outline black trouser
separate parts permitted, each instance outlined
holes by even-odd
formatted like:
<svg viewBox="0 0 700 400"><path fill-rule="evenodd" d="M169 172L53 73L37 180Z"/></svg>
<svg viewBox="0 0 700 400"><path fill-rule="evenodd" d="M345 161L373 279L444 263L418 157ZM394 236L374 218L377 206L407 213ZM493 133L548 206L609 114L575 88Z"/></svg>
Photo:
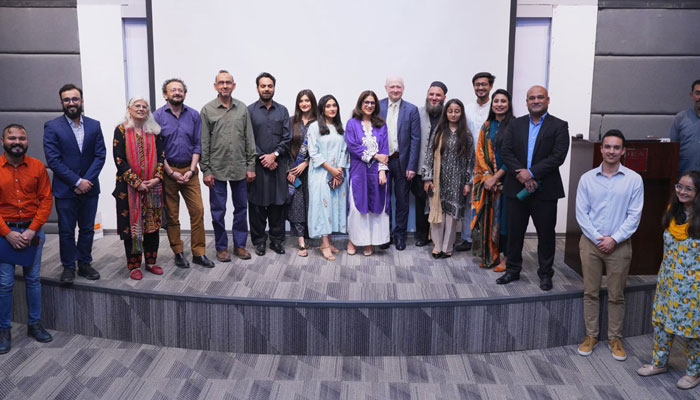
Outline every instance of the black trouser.
<svg viewBox="0 0 700 400"><path fill-rule="evenodd" d="M522 268L522 252L524 237L531 215L537 232L538 242L537 249L539 265L537 274L541 278L547 277L551 278L554 274L553 265L555 250L555 230L557 211L557 200L538 200L531 196L522 201L515 198L508 197L507 211L508 217L507 272L519 275Z"/></svg>
<svg viewBox="0 0 700 400"><path fill-rule="evenodd" d="M401 169L399 156L397 155L389 158L389 167L391 180L389 189L394 191L395 201L395 224L392 230L392 236L395 238L399 237L405 239L409 212L409 201L410 185L406 178L406 171Z"/></svg>
<svg viewBox="0 0 700 400"><path fill-rule="evenodd" d="M145 262L150 265L156 264L158 250L159 248L159 231L157 230L151 233L144 233L143 236L143 243L142 243ZM131 236L123 240L124 243L125 253L127 260L127 265L129 270L140 268L142 253L132 253L132 246L133 242Z"/></svg>
<svg viewBox="0 0 700 400"><path fill-rule="evenodd" d="M428 220L428 216L425 212L425 206L427 199L427 195L424 189L424 183L422 175L415 175L410 184L410 188L415 197L415 217L416 231L415 236L416 240L420 239L427 241L429 236L430 226Z"/></svg>
<svg viewBox="0 0 700 400"><path fill-rule="evenodd" d="M286 205L276 205L262 206L249 202L248 207L248 212L250 228L251 243L255 246L266 243L268 235L265 231L266 226L269 222L269 234L271 242L282 244L285 238L285 227Z"/></svg>

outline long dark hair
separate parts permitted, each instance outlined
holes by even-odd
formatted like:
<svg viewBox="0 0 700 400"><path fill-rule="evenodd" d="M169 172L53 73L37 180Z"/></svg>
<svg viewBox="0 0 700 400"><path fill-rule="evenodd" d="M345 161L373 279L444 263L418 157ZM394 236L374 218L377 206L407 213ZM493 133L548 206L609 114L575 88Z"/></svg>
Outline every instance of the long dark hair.
<svg viewBox="0 0 700 400"><path fill-rule="evenodd" d="M303 96L307 96L311 103L311 107L310 114L312 118L316 118L318 112L316 99L313 93L310 89L304 89L299 92L296 98L294 115L292 119L292 137L290 145L291 149L290 154L295 158L302 143L301 133L302 115L303 113L300 108L299 103Z"/></svg>
<svg viewBox="0 0 700 400"><path fill-rule="evenodd" d="M442 113L435 132L435 136L433 144L433 152L437 149L440 144L443 133L449 130L449 122L447 118L447 110L451 104L456 104L461 110L461 116L458 122L458 126L456 131L457 141L458 155L464 156L468 156L470 147L473 147L473 139L468 127L466 120L464 104L460 100L455 98L450 100L444 105ZM442 155L447 147L443 142L440 151Z"/></svg>
<svg viewBox="0 0 700 400"><path fill-rule="evenodd" d="M491 98L493 105L493 100L497 94L502 94L507 98L508 102L508 109L504 118L500 123L496 136L496 139L494 145L494 149L500 149L503 141L503 134L506 128L511 121L511 120L515 118L512 109L512 96L507 90L503 89L497 89L493 94ZM492 106L488 113L487 121L492 121L496 120L496 116Z"/></svg>
<svg viewBox="0 0 700 400"><path fill-rule="evenodd" d="M384 119L380 115L380 107L379 100L375 92L368 90L364 90L360 95L357 101L355 109L352 112L352 118L362 121L363 119L362 105L366 98L370 96L374 97L375 104L375 108L371 116L371 123L373 127L379 128L383 127L385 123Z"/></svg>
<svg viewBox="0 0 700 400"><path fill-rule="evenodd" d="M337 111L336 116L332 119L332 124L335 128L338 134L343 134L344 130L342 126L342 122L340 116L340 109L339 104L337 100L334 96L329 94L324 96L319 100L318 111L318 115L317 122L319 126L319 131L321 135L325 135L331 133L327 125L325 115L325 107L329 100L334 100L337 106Z"/></svg>
<svg viewBox="0 0 700 400"><path fill-rule="evenodd" d="M700 237L700 195L698 195L698 190L700 190L700 171L687 171L681 176L683 177L687 176L692 179L695 190L695 197L692 203L691 211L689 217L689 223L688 232L689 236L696 239ZM670 224L671 220L675 219L677 224L687 219L686 218L684 210L684 206L680 201L674 190L671 195L669 203L669 207L662 220L663 228L668 228Z"/></svg>

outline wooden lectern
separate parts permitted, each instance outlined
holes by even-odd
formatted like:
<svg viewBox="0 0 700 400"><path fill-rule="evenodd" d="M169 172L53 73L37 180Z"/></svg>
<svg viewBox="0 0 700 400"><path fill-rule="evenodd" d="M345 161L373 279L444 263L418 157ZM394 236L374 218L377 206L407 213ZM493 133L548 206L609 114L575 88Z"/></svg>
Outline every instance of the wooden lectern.
<svg viewBox="0 0 700 400"><path fill-rule="evenodd" d="M637 172L643 178L644 190L644 204L640 224L632 239L633 255L629 275L656 275L663 257L663 229L661 221L677 179L678 170L679 142L640 141L628 140L626 144L626 154L622 162L627 167ZM581 275L581 263L579 253L579 241L582 233L576 219L575 205L577 188L580 177L589 170L600 165L603 159L600 151L601 143L577 138L572 138L565 247L565 263Z"/></svg>

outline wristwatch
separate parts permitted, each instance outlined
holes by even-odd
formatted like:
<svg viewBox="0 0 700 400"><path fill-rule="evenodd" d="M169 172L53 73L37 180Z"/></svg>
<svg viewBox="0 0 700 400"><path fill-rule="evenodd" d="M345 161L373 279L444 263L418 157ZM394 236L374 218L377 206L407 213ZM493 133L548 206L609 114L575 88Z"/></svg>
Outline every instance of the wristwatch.
<svg viewBox="0 0 700 400"><path fill-rule="evenodd" d="M278 151L274 151L273 153L277 159L279 157L279 153Z"/></svg>

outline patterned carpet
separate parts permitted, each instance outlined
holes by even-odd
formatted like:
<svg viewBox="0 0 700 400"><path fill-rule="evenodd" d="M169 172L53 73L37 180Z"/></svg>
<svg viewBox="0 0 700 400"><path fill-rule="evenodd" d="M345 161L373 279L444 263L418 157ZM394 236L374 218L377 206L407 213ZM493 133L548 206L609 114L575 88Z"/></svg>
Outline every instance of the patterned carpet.
<svg viewBox="0 0 700 400"><path fill-rule="evenodd" d="M166 272L161 277L145 272L143 281L134 281L128 278L122 242L117 235L109 234L95 242L93 251L94 265L103 277L98 281L88 281L78 276L76 283L119 289L228 297L325 301L361 301L494 298L499 297L542 295L536 273L536 238L526 238L523 254L524 266L520 281L507 285L496 285L495 280L500 274L478 267L478 259L467 252L456 252L452 258L436 260L430 256L430 246L416 247L410 237L406 251L397 251L393 246L387 250L378 250L371 258L358 254L350 257L346 252L339 253L337 261L326 261L321 256L316 242L306 258L298 257L295 246L296 238L287 238L285 255L279 255L268 249L267 255L260 257L253 254L251 260L243 261L236 258L227 263L216 262L216 268L206 269L193 263L190 269L177 268L165 234L161 232L158 262ZM563 262L564 238L559 238L557 245L553 294L582 290L582 279ZM43 254L42 277L57 280L61 272L57 235L48 235ZM629 276L628 286L655 283L656 276ZM214 260L213 236L208 236L207 256ZM187 258L191 257L188 236L183 235ZM335 241L340 250L346 248L346 238Z"/></svg>
<svg viewBox="0 0 700 400"><path fill-rule="evenodd" d="M0 357L0 399L136 399L141 400L192 399L222 400L265 399L352 399L374 400L393 399L568 399L656 399L700 399L700 390L683 391L675 388L675 382L682 374L684 363L683 349L676 343L672 352L670 373L648 378L637 377L635 371L643 363L648 362L651 352L650 335L624 339L629 358L625 363L613 360L605 344L601 343L590 357L580 357L573 346L519 352L466 355L403 357L327 357L254 355L191 350L143 345L52 331L55 341L42 345L26 337L26 326L13 324L13 350Z"/></svg>

